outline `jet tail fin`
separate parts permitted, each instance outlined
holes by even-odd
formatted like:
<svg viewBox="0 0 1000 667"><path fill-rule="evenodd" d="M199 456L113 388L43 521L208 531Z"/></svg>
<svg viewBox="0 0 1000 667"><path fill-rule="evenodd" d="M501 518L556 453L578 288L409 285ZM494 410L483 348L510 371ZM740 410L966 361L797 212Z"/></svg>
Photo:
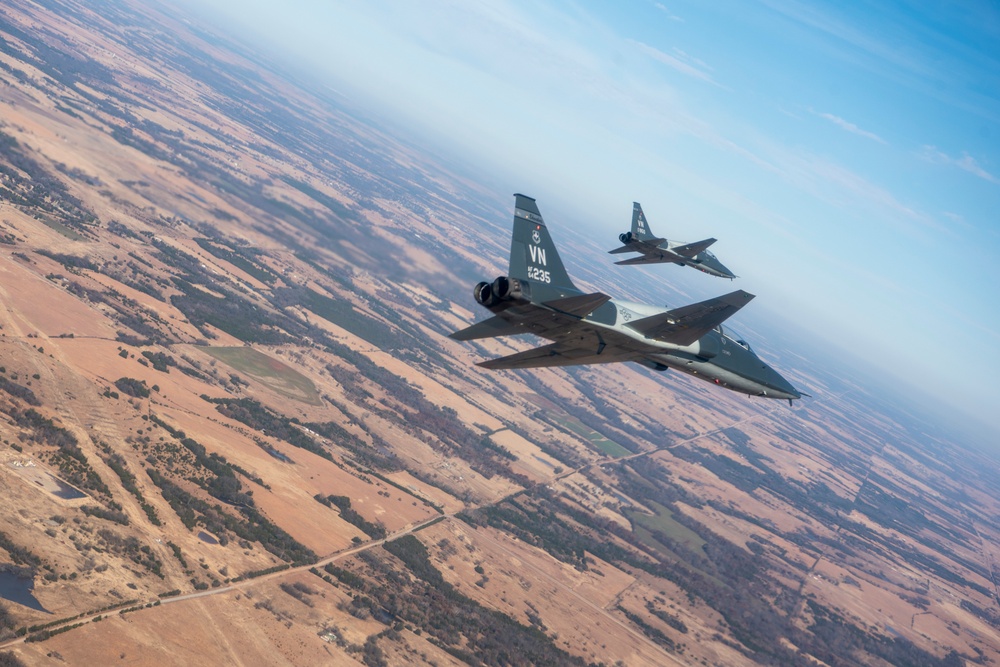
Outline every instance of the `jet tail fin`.
<svg viewBox="0 0 1000 667"><path fill-rule="evenodd" d="M641 241L649 242L657 240L650 230L640 203L638 202L633 202L633 211L631 232L634 239ZM661 242L666 239L658 239Z"/></svg>
<svg viewBox="0 0 1000 667"><path fill-rule="evenodd" d="M515 208L508 275L512 278L546 284L551 287L579 291L572 282L561 259L533 198L520 194L515 194Z"/></svg>

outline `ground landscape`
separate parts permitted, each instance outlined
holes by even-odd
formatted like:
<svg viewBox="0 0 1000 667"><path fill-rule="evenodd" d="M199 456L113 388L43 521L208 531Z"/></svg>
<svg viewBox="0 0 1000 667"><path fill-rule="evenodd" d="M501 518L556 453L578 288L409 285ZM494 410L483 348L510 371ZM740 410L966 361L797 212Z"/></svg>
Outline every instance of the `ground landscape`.
<svg viewBox="0 0 1000 667"><path fill-rule="evenodd" d="M359 664L912 665L998 664L1000 623L994 565L1000 554L1000 473L996 460L939 436L903 407L880 400L848 372L773 346L760 352L814 397L789 408L631 366L486 373L472 362L524 348L525 340L456 344L444 335L478 319L470 286L505 270L512 200L382 130L328 90L282 72L250 51L164 6L120 0L99 3L13 0L0 9L0 587L0 664L259 665ZM570 267L590 286L614 294L635 291L635 273ZM567 252L593 250L550 220Z"/></svg>

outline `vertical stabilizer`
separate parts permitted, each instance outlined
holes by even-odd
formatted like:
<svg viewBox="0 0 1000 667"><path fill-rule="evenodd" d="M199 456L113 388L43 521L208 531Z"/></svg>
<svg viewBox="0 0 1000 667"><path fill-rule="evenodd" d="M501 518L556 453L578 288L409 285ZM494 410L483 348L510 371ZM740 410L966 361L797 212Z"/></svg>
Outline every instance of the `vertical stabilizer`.
<svg viewBox="0 0 1000 667"><path fill-rule="evenodd" d="M633 202L633 211L631 232L634 239L641 241L647 240L655 238L650 229L640 203L638 202Z"/></svg>
<svg viewBox="0 0 1000 667"><path fill-rule="evenodd" d="M553 287L577 291L568 275L556 248L550 236L534 199L521 194L516 194L509 272L509 277L543 284Z"/></svg>

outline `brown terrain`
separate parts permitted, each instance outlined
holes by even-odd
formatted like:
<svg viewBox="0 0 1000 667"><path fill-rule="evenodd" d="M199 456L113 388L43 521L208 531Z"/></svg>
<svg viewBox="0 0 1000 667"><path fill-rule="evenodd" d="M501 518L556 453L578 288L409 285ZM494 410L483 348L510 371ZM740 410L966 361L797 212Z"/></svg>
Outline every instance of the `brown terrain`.
<svg viewBox="0 0 1000 667"><path fill-rule="evenodd" d="M788 407L734 394L689 378L627 366L508 372L482 371L473 362L526 347L520 339L457 344L444 335L477 319L470 286L506 267L511 202L378 128L345 100L317 90L174 9L128 0L100 3L11 0L0 11L0 664L216 665L421 664L962 665L1000 662L1000 621L994 563L1000 555L1000 476L996 459L951 441L819 355L761 352L815 397ZM589 270L584 279L610 294L636 292L633 274ZM551 225L567 257L593 251L554 216Z"/></svg>

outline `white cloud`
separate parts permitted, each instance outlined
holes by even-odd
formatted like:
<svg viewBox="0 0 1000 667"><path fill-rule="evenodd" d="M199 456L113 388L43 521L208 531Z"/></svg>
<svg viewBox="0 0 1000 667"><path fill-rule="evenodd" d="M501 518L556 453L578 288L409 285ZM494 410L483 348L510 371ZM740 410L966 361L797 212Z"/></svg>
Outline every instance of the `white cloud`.
<svg viewBox="0 0 1000 667"><path fill-rule="evenodd" d="M666 6L659 2L654 3L655 8L666 14L668 19L671 21L679 22L683 22L684 19L672 13Z"/></svg>
<svg viewBox="0 0 1000 667"><path fill-rule="evenodd" d="M963 150L961 157L954 157L950 156L933 146L925 145L920 154L922 158L931 162L944 165L956 167L973 175L994 184L1000 185L1000 178L988 171L973 157Z"/></svg>
<svg viewBox="0 0 1000 667"><path fill-rule="evenodd" d="M674 48L675 55L671 55L639 41L627 40L633 44L643 53L657 61L681 73L721 87L724 87L714 80L710 74L711 68L701 60L692 57L679 49Z"/></svg>
<svg viewBox="0 0 1000 667"><path fill-rule="evenodd" d="M832 114L813 111L813 113L826 120L849 132L885 145L889 144L885 139L874 133L863 129L852 123L838 116Z"/></svg>

